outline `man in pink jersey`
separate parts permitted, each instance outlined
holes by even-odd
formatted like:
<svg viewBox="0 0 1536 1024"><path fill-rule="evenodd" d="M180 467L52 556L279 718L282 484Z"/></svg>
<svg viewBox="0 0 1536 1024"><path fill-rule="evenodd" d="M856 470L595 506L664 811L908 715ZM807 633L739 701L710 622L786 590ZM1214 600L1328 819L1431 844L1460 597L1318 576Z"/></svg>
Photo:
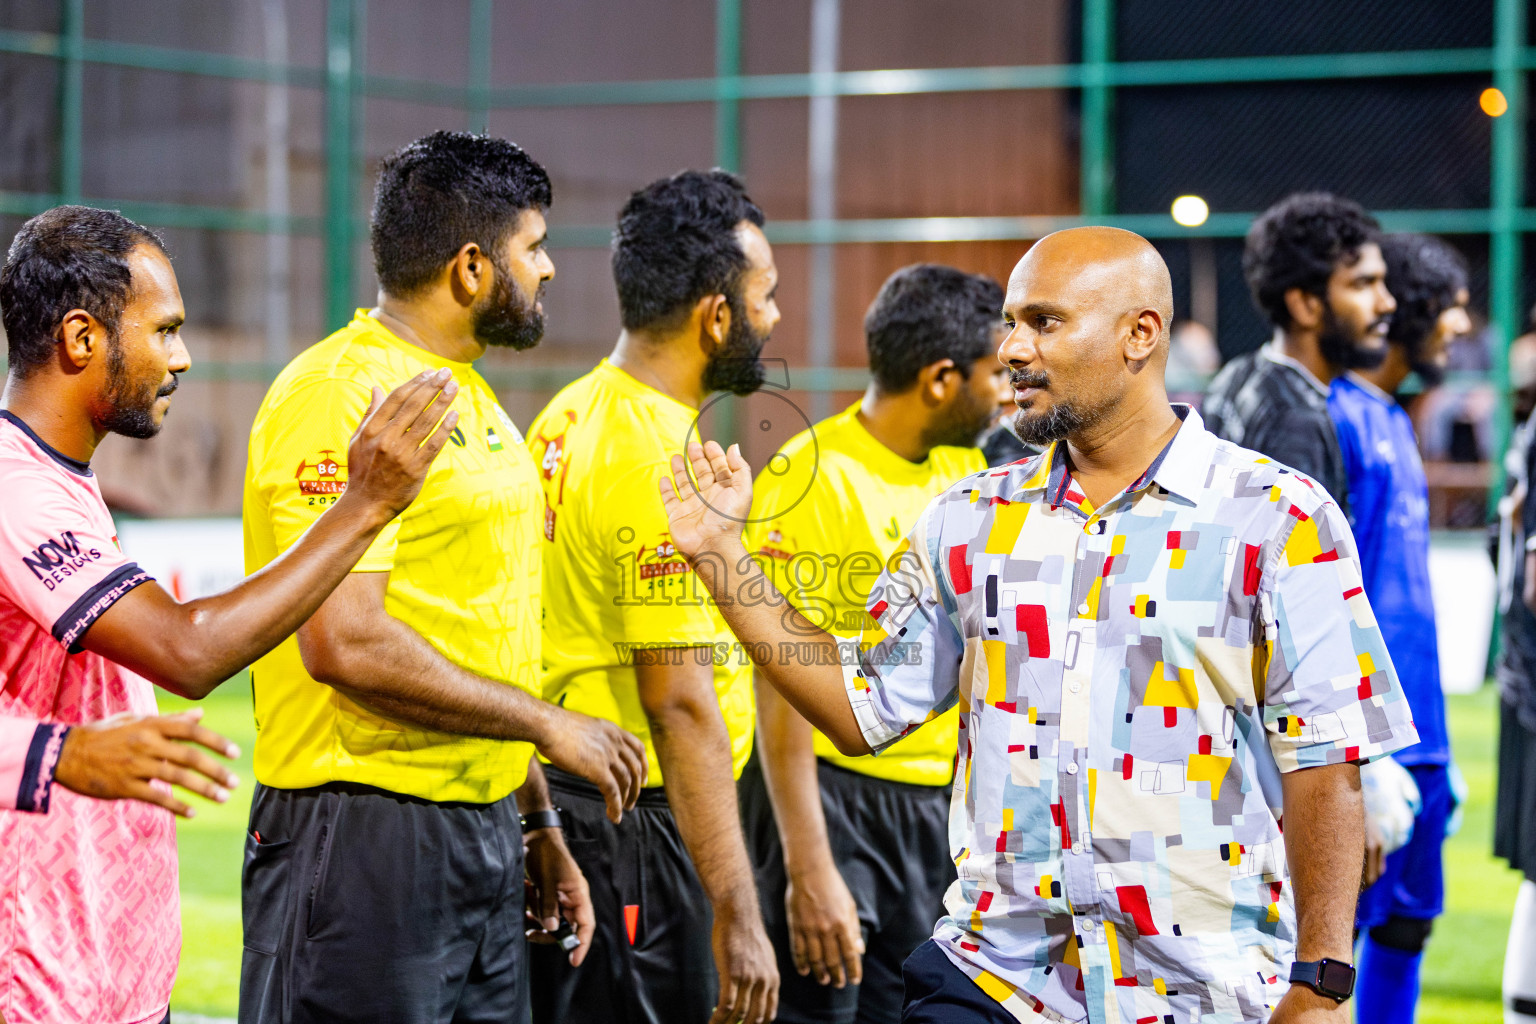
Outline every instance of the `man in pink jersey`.
<svg viewBox="0 0 1536 1024"><path fill-rule="evenodd" d="M157 717L152 684L197 699L294 632L335 588L386 524L411 502L458 419L447 407L457 389L446 372L419 375L385 398L379 389L349 448L347 491L285 556L222 595L179 603L122 554L89 460L108 432L143 438L157 434L189 356L177 333L185 317L174 272L159 237L115 213L70 205L45 212L22 226L0 271L0 311L8 341L9 371L0 405L0 802L31 813L0 814L0 1017L10 1024L151 1024L164 1020L181 947L174 816L192 811L170 794L171 782L222 801L235 780L217 761L182 738L230 755L232 747L188 716Z"/></svg>

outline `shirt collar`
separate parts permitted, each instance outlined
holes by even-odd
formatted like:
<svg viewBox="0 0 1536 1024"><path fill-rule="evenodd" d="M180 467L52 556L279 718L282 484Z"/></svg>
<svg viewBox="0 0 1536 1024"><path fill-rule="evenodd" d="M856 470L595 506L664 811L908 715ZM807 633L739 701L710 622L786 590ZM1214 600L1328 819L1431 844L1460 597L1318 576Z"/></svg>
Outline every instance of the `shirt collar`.
<svg viewBox="0 0 1536 1024"><path fill-rule="evenodd" d="M1174 437L1139 478L1125 490L1127 494L1134 493L1154 482L1162 488L1191 502L1197 502L1205 486L1217 439L1206 429L1198 412L1188 404L1171 404L1172 409L1182 422ZM1041 491L1052 505L1063 504L1070 485L1065 443L1056 440L1039 458L1029 476L1021 486L1021 492Z"/></svg>
<svg viewBox="0 0 1536 1024"><path fill-rule="evenodd" d="M1384 404L1391 405L1397 405L1396 401L1392 396L1363 376L1352 370L1346 372L1346 376L1349 381L1366 393Z"/></svg>
<svg viewBox="0 0 1536 1024"><path fill-rule="evenodd" d="M1281 340L1278 330L1276 336L1260 350L1260 355L1274 363L1288 367L1296 372L1313 388L1326 399L1330 390L1329 385L1318 379L1304 364L1285 354L1280 348Z"/></svg>

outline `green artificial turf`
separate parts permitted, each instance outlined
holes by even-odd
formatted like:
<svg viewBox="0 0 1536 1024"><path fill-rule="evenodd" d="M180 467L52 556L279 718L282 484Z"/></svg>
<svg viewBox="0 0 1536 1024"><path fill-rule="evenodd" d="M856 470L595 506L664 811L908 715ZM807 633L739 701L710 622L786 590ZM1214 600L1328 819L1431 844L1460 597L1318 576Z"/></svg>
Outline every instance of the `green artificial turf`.
<svg viewBox="0 0 1536 1024"><path fill-rule="evenodd" d="M1453 746L1470 789L1462 831L1447 843L1448 911L1437 923L1426 960L1419 1024L1501 1024L1500 979L1510 911L1520 877L1491 856L1492 810L1497 733L1497 696L1491 686L1476 694L1447 698ZM172 1005L176 1010L196 1014L233 1017L237 1007L241 937L239 888L245 826L253 779L251 758L254 736L248 677L243 675L225 684L203 703L206 724L237 742L243 750L237 771L243 783L227 806L215 806L199 800L197 817L179 827L184 936L183 956ZM192 705L161 694L162 709L169 711Z"/></svg>

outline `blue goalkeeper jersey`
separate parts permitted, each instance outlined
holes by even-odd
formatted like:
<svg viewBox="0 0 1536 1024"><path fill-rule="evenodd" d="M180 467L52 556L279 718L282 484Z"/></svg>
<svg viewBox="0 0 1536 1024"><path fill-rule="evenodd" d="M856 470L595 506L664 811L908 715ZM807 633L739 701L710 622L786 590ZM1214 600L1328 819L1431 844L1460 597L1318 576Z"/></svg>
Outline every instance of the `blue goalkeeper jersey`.
<svg viewBox="0 0 1536 1024"><path fill-rule="evenodd" d="M1428 562L1430 535L1427 483L1410 418L1394 399L1364 379L1348 373L1334 380L1328 401L1344 460L1365 589L1410 706L1420 742L1392 755L1402 764L1444 764L1450 759Z"/></svg>

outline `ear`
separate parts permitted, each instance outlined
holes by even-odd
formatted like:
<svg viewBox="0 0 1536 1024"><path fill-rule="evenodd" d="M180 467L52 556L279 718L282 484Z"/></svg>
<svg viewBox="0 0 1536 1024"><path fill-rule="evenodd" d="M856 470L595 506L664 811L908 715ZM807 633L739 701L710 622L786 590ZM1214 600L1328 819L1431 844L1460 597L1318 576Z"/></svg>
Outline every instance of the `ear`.
<svg viewBox="0 0 1536 1024"><path fill-rule="evenodd" d="M696 314L699 318L701 332L710 339L714 348L721 347L729 335L732 325L730 305L725 296L717 293L699 300L696 306Z"/></svg>
<svg viewBox="0 0 1536 1024"><path fill-rule="evenodd" d="M450 287L456 300L465 305L469 305L489 283L494 272L489 259L477 243L471 242L465 244L456 254L448 268Z"/></svg>
<svg viewBox="0 0 1536 1024"><path fill-rule="evenodd" d="M1285 291L1284 298L1287 311L1293 324L1305 330L1314 330L1322 323L1324 308L1324 299L1301 288L1292 288Z"/></svg>
<svg viewBox="0 0 1536 1024"><path fill-rule="evenodd" d="M1140 310L1131 324L1129 333L1125 345L1125 355L1128 362L1135 364L1143 363L1155 353L1161 342L1165 326L1163 314L1154 308Z"/></svg>
<svg viewBox="0 0 1536 1024"><path fill-rule="evenodd" d="M963 385L963 377L953 359L946 358L922 367L918 373L916 388L919 396L926 404L937 407L949 403L957 386Z"/></svg>
<svg viewBox="0 0 1536 1024"><path fill-rule="evenodd" d="M99 352L103 351L107 340L107 332L104 325L91 314L82 309L74 309L66 313L54 334L55 340L61 343L65 359L77 370L84 370Z"/></svg>

